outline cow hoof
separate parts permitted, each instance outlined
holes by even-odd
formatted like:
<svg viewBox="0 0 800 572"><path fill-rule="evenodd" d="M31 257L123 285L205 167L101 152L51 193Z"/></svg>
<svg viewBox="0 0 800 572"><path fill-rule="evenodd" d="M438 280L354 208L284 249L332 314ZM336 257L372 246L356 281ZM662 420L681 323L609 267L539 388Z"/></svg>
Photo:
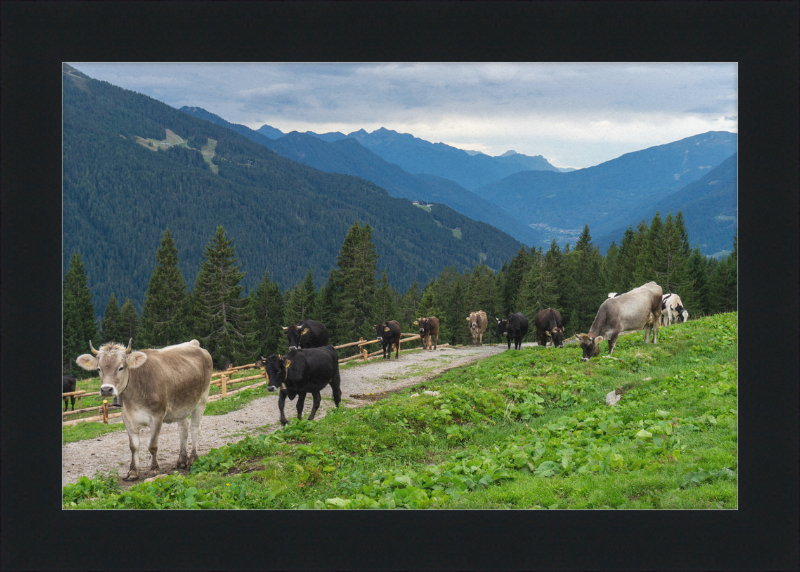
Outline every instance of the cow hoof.
<svg viewBox="0 0 800 572"><path fill-rule="evenodd" d="M198 455L194 453L189 457L188 462L186 468L189 469L197 459Z"/></svg>
<svg viewBox="0 0 800 572"><path fill-rule="evenodd" d="M137 471L133 470L130 470L128 474L124 479L124 480L129 481L134 481L139 479L139 476Z"/></svg>

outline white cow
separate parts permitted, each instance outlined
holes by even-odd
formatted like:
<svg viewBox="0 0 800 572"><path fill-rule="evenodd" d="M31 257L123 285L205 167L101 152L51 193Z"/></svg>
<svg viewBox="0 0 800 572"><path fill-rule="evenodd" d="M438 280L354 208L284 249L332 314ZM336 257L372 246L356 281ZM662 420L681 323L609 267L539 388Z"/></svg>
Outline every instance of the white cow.
<svg viewBox="0 0 800 572"><path fill-rule="evenodd" d="M688 311L685 309L679 296L673 293L669 293L662 296L662 311L660 321L662 326L688 321L689 315Z"/></svg>

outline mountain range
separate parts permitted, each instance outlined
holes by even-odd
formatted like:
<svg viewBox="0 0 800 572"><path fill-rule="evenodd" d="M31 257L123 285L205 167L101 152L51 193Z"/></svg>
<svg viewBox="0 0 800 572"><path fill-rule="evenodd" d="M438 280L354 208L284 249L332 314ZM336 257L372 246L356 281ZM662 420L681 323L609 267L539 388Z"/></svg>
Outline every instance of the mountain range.
<svg viewBox="0 0 800 572"><path fill-rule="evenodd" d="M550 168L544 169L539 157L529 157L510 150L498 157L490 157L479 152L461 150L441 144L435 144L382 128L371 133L361 130L346 135L340 132L318 134L311 132L285 134L267 125L249 135L284 156L329 172L339 172L357 175L380 185L394 196L444 203L470 218L481 220L503 230L527 245L548 246L553 239L562 244L576 241L586 223L604 252L613 241L618 241L627 226L634 226L643 218L650 219L657 210L676 213L684 209L684 218L696 231L691 237L707 255L730 249L736 222L736 185L725 173L727 183L695 204L701 197L693 183L736 154L738 138L733 132L710 132L627 154L599 165L579 170ZM474 159L493 162L496 175L497 164L511 165L519 171L472 190L441 174L458 170L460 163L447 163L450 157L464 160L464 154ZM227 121L203 110L201 116L224 125ZM241 133L248 128L227 124ZM480 176L489 178L491 171L483 170ZM198 114L189 108L182 110Z"/></svg>
<svg viewBox="0 0 800 572"><path fill-rule="evenodd" d="M149 97L93 79L65 64L63 68L63 267L67 269L72 252L80 252L98 316L113 292L120 301L129 296L139 311L155 262L155 255L165 228L169 228L179 252L179 268L191 289L206 246L220 224L235 245L246 291L254 287L266 272L285 289L301 281L311 268L317 287L326 280L349 228L357 221L370 224L379 259L378 268L387 271L391 285L403 292L415 281L423 285L452 265L460 272L482 262L497 270L524 245L491 225L469 219L441 203L425 210L362 178L341 174L328 173L285 158L253 140L257 133L248 138L231 129L192 116Z"/></svg>

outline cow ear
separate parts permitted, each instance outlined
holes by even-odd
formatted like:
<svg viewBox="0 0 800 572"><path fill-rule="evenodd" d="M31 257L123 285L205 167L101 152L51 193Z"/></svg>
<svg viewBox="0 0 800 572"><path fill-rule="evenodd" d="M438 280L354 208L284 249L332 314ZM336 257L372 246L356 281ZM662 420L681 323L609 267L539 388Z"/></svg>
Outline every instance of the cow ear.
<svg viewBox="0 0 800 572"><path fill-rule="evenodd" d="M83 354L76 359L77 364L84 369L89 371L98 369L98 361L93 355L87 354Z"/></svg>
<svg viewBox="0 0 800 572"><path fill-rule="evenodd" d="M291 366L292 362L292 360L287 359L284 364L287 369Z"/></svg>
<svg viewBox="0 0 800 572"><path fill-rule="evenodd" d="M302 333L305 334L307 334L309 331L309 329L307 328L305 328Z"/></svg>
<svg viewBox="0 0 800 572"><path fill-rule="evenodd" d="M147 355L140 351L136 351L138 352L133 352L126 357L126 362L130 368L135 368L139 367L144 364L147 360Z"/></svg>
<svg viewBox="0 0 800 572"><path fill-rule="evenodd" d="M603 340L604 342L604 337L602 336L598 336L593 339L595 339L595 343L599 345Z"/></svg>

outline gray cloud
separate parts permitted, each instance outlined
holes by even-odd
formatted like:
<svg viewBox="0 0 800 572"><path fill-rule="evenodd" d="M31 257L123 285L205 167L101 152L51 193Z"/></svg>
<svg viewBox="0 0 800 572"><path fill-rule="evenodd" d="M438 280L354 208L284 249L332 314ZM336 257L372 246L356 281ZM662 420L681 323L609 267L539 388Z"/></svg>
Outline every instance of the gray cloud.
<svg viewBox="0 0 800 572"><path fill-rule="evenodd" d="M230 121L257 128L265 123L286 131L353 131L362 128L370 131L382 126L435 142L444 142L464 148L469 145L496 156L511 148L530 155L542 154L559 166L586 167L629 152L719 128L720 117L735 123L737 104L737 64L623 64L498 63L480 64L446 63L341 63L264 63L225 64L75 63L75 67L92 77L143 93L177 107L185 105L200 106Z"/></svg>

